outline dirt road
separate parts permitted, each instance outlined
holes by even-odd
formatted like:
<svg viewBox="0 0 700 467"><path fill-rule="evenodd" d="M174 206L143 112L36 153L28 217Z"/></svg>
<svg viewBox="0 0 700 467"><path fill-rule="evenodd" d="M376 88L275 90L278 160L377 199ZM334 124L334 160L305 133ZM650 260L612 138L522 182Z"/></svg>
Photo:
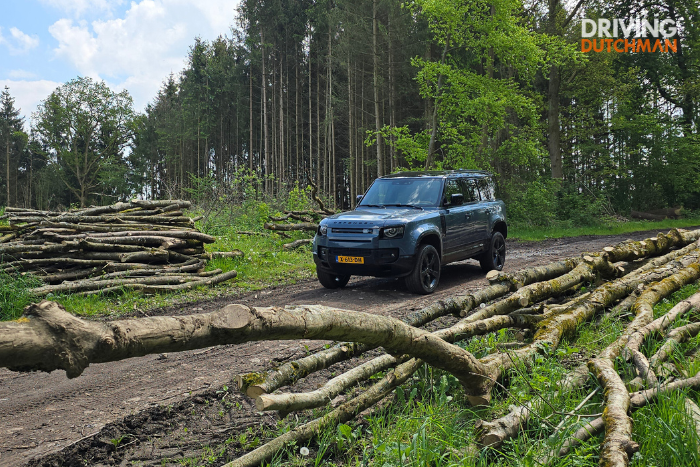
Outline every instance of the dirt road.
<svg viewBox="0 0 700 467"><path fill-rule="evenodd" d="M0 465L169 465L184 457L200 459L194 464L204 464L210 460L217 466L240 451L252 448L260 430L276 428L277 414L258 415L251 401L234 390L232 380L236 374L263 370L287 360L297 358L322 346L323 342L278 341L219 347L168 355L153 355L112 363L91 365L79 378L68 380L63 372L22 374L0 369ZM228 297L192 304L142 312L136 315L185 314L211 311L231 302L259 305L320 304L399 317L442 298L474 290L488 284L476 261L472 260L444 266L438 291L429 297L409 294L401 280L365 278L353 278L345 289L332 291L324 289L315 281L306 281L295 285L256 292L234 298ZM642 232L618 236L584 237L536 242L508 242L507 271L513 271L600 249L628 238L643 239L656 232ZM342 364L301 381L299 388L314 388L325 381L331 371L342 369ZM239 435L218 453L206 447L224 443L233 434Z"/></svg>

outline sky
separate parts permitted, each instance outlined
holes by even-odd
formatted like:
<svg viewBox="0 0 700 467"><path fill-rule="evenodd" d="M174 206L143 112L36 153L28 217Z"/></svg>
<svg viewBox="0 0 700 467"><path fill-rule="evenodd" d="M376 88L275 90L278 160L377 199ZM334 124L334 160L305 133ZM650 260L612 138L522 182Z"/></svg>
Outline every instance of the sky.
<svg viewBox="0 0 700 467"><path fill-rule="evenodd" d="M128 90L134 100L135 111L142 112L147 104L152 101L163 82L171 72L177 75L185 66L189 49L197 35L205 40L212 40L221 35L230 35L238 0L69 0L0 0L0 89L8 86L16 106L27 119L27 123L39 104L55 89L63 83L80 76L103 80L115 91Z"/></svg>

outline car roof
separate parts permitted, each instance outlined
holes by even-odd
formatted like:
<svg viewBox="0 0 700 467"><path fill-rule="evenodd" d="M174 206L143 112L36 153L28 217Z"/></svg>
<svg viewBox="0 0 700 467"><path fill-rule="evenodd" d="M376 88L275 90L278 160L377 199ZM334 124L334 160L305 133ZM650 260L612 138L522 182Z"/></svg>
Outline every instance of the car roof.
<svg viewBox="0 0 700 467"><path fill-rule="evenodd" d="M418 178L420 177L431 178L466 177L467 176L478 178L490 176L493 175L489 172L478 170L472 170L460 169L458 170L443 170L421 171L406 171L389 174L381 177L381 179L390 178Z"/></svg>

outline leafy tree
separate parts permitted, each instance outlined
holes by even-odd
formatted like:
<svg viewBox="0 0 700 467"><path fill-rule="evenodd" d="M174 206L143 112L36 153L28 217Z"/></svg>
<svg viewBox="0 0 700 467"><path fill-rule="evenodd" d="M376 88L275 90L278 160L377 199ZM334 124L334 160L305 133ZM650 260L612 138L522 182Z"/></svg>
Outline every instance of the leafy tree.
<svg viewBox="0 0 700 467"><path fill-rule="evenodd" d="M12 205L11 174L13 173L12 166L17 167L19 157L28 142L28 136L23 130L24 119L20 115L20 110L14 107L14 98L9 94L9 89L6 85L0 96L0 147L5 156L4 161L5 169L4 174L5 194L4 205ZM17 183L14 184L16 189Z"/></svg>
<svg viewBox="0 0 700 467"><path fill-rule="evenodd" d="M129 186L114 186L115 181L128 174L124 150L132 139L134 115L132 99L126 90L116 94L103 82L96 82L89 78L77 78L59 87L42 103L34 116L36 133L49 150L49 155L60 168L59 173L64 184L78 200L81 206L86 206L94 194L118 198L128 195Z"/></svg>

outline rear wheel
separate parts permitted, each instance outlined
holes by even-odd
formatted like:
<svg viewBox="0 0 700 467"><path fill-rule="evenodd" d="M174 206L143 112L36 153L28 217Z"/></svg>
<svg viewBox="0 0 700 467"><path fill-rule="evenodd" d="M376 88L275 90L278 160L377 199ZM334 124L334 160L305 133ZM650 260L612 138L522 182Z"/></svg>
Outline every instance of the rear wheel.
<svg viewBox="0 0 700 467"><path fill-rule="evenodd" d="M324 287L329 289L344 288L347 284L351 276L349 275L340 275L328 273L317 269L317 276L319 281Z"/></svg>
<svg viewBox="0 0 700 467"><path fill-rule="evenodd" d="M427 244L419 245L416 264L413 271L407 276L405 280L407 288L414 293L427 295L431 293L436 289L439 282L440 274L440 258L436 249L431 245Z"/></svg>
<svg viewBox="0 0 700 467"><path fill-rule="evenodd" d="M483 271L486 272L493 270L501 271L505 263L506 251L506 244L503 235L499 232L494 232L491 238L487 250L479 257L480 265Z"/></svg>

